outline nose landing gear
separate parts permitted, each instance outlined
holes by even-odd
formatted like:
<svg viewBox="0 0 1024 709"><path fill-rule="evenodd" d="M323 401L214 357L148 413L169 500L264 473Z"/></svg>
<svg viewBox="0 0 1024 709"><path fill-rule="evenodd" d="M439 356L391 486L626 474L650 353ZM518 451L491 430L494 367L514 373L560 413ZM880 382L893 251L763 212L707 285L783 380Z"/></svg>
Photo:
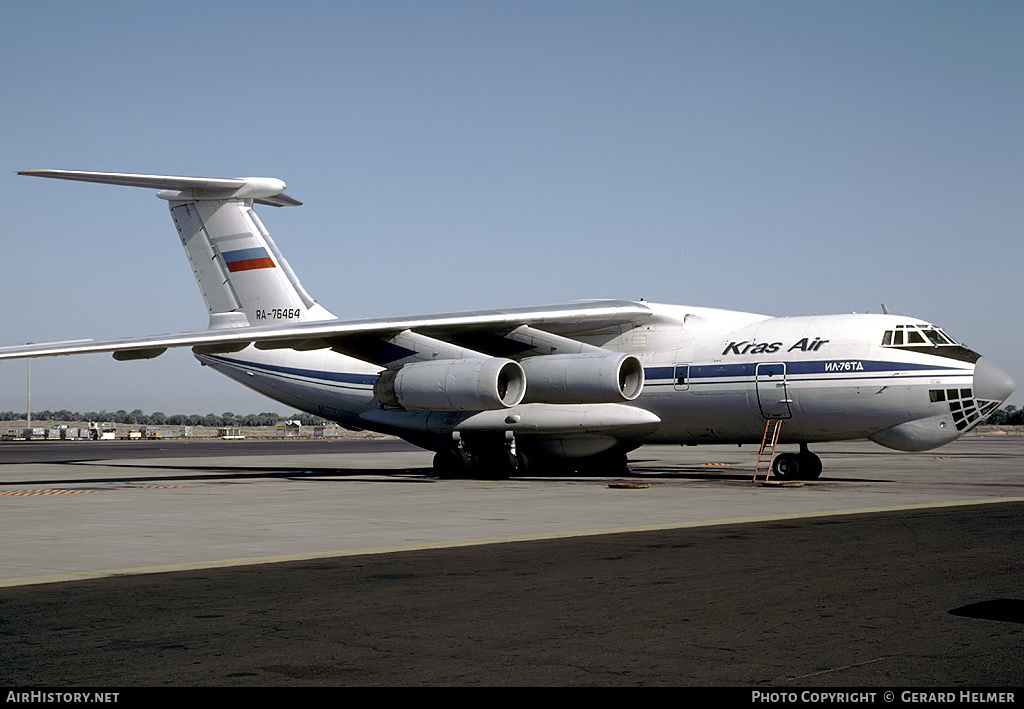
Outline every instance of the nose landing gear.
<svg viewBox="0 0 1024 709"><path fill-rule="evenodd" d="M813 480L818 478L822 471L822 463L820 458L815 454L809 451L806 443L801 443L799 453L782 453L776 456L772 463L772 471L773 477L779 480Z"/></svg>

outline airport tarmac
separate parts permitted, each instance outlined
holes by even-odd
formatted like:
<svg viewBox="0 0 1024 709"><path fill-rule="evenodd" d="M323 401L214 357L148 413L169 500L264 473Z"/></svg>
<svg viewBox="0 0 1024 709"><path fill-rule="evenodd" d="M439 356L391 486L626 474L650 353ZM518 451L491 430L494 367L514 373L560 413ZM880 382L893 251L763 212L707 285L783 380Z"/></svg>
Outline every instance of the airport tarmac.
<svg viewBox="0 0 1024 709"><path fill-rule="evenodd" d="M816 446L826 468L820 480L795 488L767 488L751 483L757 447L717 446L695 447L647 446L630 455L634 481L651 485L641 489L612 489L607 478L525 478L502 481L436 480L430 473L431 454L395 440L357 441L283 441L41 442L5 444L0 450L0 462L0 510L5 521L1 534L0 585L17 585L138 573L512 541L517 541L888 510L1024 498L1024 472L1018 464L1023 438L966 439L934 452L911 454L888 451L866 441Z"/></svg>
<svg viewBox="0 0 1024 709"><path fill-rule="evenodd" d="M645 447L629 455L634 476L626 478L520 478L504 481L435 480L430 474L430 455L398 441L42 442L0 444L0 587L0 619L7 641L0 667L5 683L17 685L594 684L1013 686L1024 684L1021 656L1024 586L1019 539L1024 527L1024 437L969 437L936 451L905 455L862 441L815 446L826 467L820 480L793 487L767 487L751 483L756 447ZM950 611L992 601L999 608L953 615Z"/></svg>

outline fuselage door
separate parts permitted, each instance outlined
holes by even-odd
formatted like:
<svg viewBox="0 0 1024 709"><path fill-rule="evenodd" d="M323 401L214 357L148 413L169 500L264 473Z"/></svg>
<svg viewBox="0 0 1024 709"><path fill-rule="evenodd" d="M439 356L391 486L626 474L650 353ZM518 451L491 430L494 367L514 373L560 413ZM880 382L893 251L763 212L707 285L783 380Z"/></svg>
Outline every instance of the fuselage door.
<svg viewBox="0 0 1024 709"><path fill-rule="evenodd" d="M788 388L785 363L781 362L757 364L755 373L757 396L761 412L764 417L770 419L783 419L792 417Z"/></svg>

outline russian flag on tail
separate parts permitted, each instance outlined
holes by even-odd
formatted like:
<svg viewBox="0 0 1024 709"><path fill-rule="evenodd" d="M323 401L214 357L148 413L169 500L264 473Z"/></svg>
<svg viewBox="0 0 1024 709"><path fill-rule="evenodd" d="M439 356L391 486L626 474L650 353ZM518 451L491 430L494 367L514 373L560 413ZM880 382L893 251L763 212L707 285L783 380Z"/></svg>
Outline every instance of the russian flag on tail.
<svg viewBox="0 0 1024 709"><path fill-rule="evenodd" d="M229 271L232 272L277 267L265 247L254 247L225 252L222 255Z"/></svg>

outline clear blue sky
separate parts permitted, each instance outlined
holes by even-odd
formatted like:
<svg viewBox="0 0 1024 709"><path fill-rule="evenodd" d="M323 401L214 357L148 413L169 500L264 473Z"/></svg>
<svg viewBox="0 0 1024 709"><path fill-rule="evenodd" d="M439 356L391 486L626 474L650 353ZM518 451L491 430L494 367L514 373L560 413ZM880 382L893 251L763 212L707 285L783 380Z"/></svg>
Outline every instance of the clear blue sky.
<svg viewBox="0 0 1024 709"><path fill-rule="evenodd" d="M780 315L889 310L934 322L1005 367L1024 389L1021 283L1024 165L1024 3L1017 1L565 1L173 2L37 2L5 3L0 98L3 104L0 236L3 242L1 343L144 335L206 327L206 314L164 203L145 190L15 177L16 169L55 168L213 176L279 176L305 207L260 212L310 293L343 318L612 297L713 306ZM148 362L116 363L107 355L33 361L33 408L238 413L285 409L203 368L182 350ZM25 363L0 363L0 409L25 409Z"/></svg>

